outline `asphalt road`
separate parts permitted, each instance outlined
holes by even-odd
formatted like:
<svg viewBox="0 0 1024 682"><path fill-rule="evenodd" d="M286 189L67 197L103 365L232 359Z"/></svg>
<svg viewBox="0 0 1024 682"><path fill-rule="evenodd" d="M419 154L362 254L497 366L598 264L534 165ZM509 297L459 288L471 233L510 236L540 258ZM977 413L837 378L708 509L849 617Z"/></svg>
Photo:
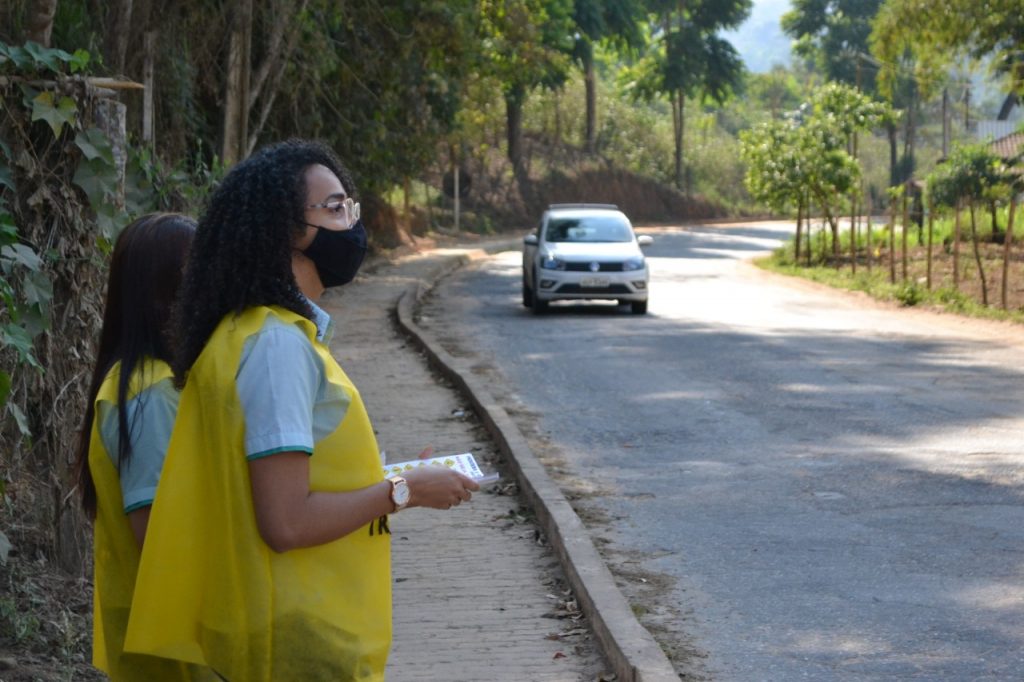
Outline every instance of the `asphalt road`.
<svg viewBox="0 0 1024 682"><path fill-rule="evenodd" d="M580 510L627 595L685 677L719 680L1021 680L1024 672L1024 333L1005 326L877 305L863 298L767 275L744 261L776 245L789 228L778 223L648 231L656 240L647 252L652 270L650 314L599 304L556 304L549 315L536 317L520 305L520 255L506 252L446 279L424 309L422 324L433 327L454 352L472 356Z"/></svg>

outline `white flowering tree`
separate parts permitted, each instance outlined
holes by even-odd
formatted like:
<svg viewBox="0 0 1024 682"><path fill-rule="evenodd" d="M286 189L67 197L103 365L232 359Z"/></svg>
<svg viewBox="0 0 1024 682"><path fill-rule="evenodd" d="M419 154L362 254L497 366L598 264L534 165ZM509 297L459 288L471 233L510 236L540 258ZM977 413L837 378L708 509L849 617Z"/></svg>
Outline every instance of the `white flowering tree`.
<svg viewBox="0 0 1024 682"><path fill-rule="evenodd" d="M845 196L860 194L861 168L851 149L855 132L871 130L892 116L891 110L849 86L837 83L829 83L816 90L810 101L784 120L767 122L741 135L742 155L748 166L745 179L747 187L753 196L776 211L796 206L798 213L797 251L799 255L800 219L809 214L812 206L818 209L831 229L833 260L839 264L839 212Z"/></svg>

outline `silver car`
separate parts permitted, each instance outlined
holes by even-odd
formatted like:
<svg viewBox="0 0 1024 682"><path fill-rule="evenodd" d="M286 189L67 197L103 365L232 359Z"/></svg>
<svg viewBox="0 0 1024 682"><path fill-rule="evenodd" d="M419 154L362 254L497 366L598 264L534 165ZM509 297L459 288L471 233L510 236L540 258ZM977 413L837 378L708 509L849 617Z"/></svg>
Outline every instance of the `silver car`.
<svg viewBox="0 0 1024 682"><path fill-rule="evenodd" d="M522 289L523 305L540 314L546 311L551 300L614 300L621 304L629 303L634 314L647 313L649 272L641 247L653 242L650 236L636 236L629 220L616 206L604 204L553 204L548 207L535 231L524 237Z"/></svg>

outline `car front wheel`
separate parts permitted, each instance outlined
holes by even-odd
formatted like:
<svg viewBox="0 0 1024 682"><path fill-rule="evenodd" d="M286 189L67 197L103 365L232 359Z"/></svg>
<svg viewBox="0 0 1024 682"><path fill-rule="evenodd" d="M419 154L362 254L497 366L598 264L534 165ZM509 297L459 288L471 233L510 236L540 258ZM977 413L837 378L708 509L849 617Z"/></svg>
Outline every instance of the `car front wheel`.
<svg viewBox="0 0 1024 682"><path fill-rule="evenodd" d="M631 310L633 314L647 314L648 303L645 299L644 301L635 301L631 303Z"/></svg>
<svg viewBox="0 0 1024 682"><path fill-rule="evenodd" d="M522 302L523 306L529 308L533 306L534 302L534 295L532 290L527 283L525 275L524 274L522 284Z"/></svg>

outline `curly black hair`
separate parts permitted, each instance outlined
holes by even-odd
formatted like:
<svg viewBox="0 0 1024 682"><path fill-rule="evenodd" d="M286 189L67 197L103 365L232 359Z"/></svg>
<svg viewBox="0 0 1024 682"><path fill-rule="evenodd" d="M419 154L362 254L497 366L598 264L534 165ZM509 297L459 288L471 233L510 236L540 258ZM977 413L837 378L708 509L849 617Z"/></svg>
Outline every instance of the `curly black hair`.
<svg viewBox="0 0 1024 682"><path fill-rule="evenodd" d="M312 310L298 287L291 268L293 243L303 232L307 194L305 171L317 163L328 168L338 177L349 196L355 196L355 187L348 170L329 148L318 142L293 139L264 148L232 169L212 194L207 208L200 220L174 317L176 336L173 370L179 387L219 322L228 314L239 313L252 306L277 305L312 320Z"/></svg>

